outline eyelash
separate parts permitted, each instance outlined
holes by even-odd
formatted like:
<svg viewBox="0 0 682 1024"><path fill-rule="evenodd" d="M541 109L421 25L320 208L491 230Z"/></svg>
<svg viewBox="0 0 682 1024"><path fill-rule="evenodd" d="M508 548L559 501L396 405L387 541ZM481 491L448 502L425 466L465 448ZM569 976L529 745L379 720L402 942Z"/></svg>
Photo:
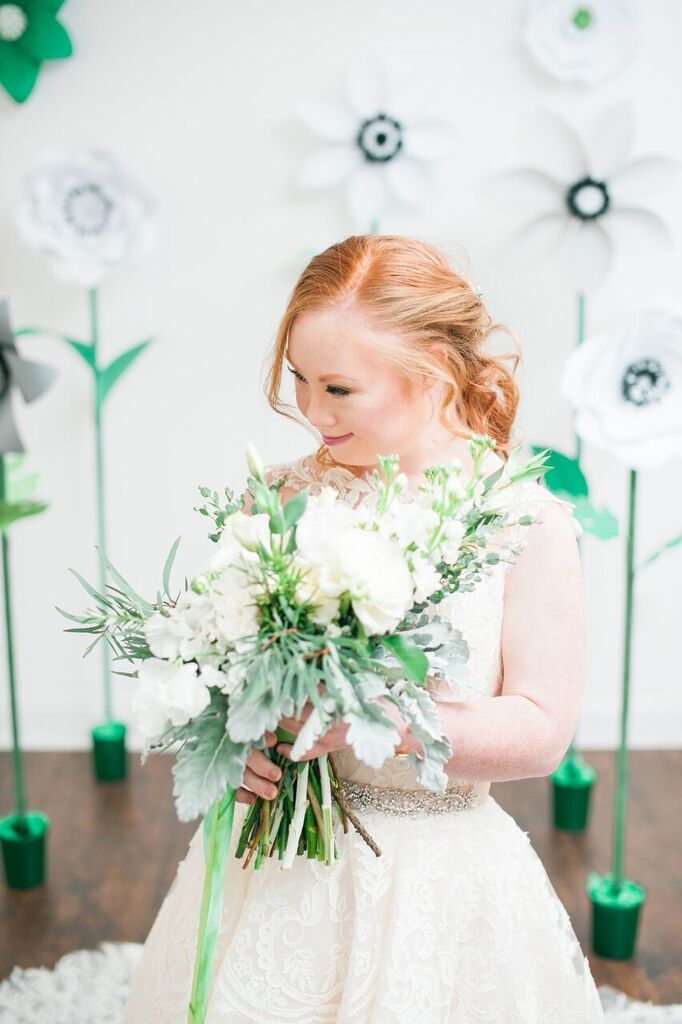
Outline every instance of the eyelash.
<svg viewBox="0 0 682 1024"><path fill-rule="evenodd" d="M328 390L336 397L346 397L350 394L349 390L338 386L328 385ZM291 367L287 366L287 368L299 381L306 383L305 379L296 370Z"/></svg>

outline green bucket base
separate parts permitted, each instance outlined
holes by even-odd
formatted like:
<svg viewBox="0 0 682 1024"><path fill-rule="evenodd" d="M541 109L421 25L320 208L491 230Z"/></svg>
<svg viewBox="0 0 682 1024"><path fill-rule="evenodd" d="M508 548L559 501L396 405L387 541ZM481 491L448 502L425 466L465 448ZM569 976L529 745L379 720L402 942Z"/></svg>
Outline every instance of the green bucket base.
<svg viewBox="0 0 682 1024"><path fill-rule="evenodd" d="M593 872L589 875L586 890L592 904L592 946L595 953L600 956L612 959L627 959L633 956L635 950L640 914L646 899L646 891L644 887L630 879L624 879L618 891L614 889L611 874L599 875Z"/></svg>
<svg viewBox="0 0 682 1024"><path fill-rule="evenodd" d="M554 827L565 830L580 831L585 829L588 820L592 789L597 776L596 770L579 756L573 756L565 759L552 775L552 802Z"/></svg>
<svg viewBox="0 0 682 1024"><path fill-rule="evenodd" d="M18 831L16 827L20 820L18 815L10 815L0 819L0 843L2 850L4 869L7 886L20 890L41 885L45 882L46 848L47 836L51 821L43 812L35 810L27 810L23 819L27 827L25 832Z"/></svg>
<svg viewBox="0 0 682 1024"><path fill-rule="evenodd" d="M93 762L96 778L101 781L113 781L127 778L127 755L125 745L126 727L124 723L111 721L92 728L91 733L93 744Z"/></svg>

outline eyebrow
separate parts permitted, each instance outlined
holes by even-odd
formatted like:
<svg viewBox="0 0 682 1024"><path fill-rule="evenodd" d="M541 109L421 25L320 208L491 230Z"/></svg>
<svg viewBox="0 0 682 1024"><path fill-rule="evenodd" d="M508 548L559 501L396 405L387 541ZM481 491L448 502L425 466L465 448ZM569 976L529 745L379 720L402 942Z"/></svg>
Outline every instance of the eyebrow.
<svg viewBox="0 0 682 1024"><path fill-rule="evenodd" d="M360 383L356 379L343 374L335 374L333 373L324 375L319 378L321 382L326 382L335 379L341 379L355 383ZM302 376L305 376L295 365L288 355L286 357L287 361L291 364L292 368Z"/></svg>

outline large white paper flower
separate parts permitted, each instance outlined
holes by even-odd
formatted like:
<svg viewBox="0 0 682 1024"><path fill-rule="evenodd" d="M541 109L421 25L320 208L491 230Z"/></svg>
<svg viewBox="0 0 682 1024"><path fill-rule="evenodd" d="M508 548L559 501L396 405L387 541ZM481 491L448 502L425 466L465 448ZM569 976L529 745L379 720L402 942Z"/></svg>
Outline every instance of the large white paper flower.
<svg viewBox="0 0 682 1024"><path fill-rule="evenodd" d="M566 366L560 388L576 409L575 430L585 441L608 450L629 468L638 469L658 467L670 456L682 456L682 310L664 298L612 331L589 338L575 349Z"/></svg>
<svg viewBox="0 0 682 1024"><path fill-rule="evenodd" d="M451 129L444 123L428 116L421 107L424 102L414 81L399 83L375 60L354 63L346 72L344 94L334 102L312 97L298 104L301 117L325 144L307 160L298 176L298 183L305 188L343 187L347 206L354 223L360 230L367 231L382 216L391 196L409 204L419 206L427 202L433 186L433 162L453 151L454 139Z"/></svg>
<svg viewBox="0 0 682 1024"><path fill-rule="evenodd" d="M91 287L97 286L110 271L127 263L151 247L155 239L152 199L127 172L113 153L102 149L86 148L73 153L47 152L25 179L23 200L15 216L25 243L52 256L55 276Z"/></svg>
<svg viewBox="0 0 682 1024"><path fill-rule="evenodd" d="M632 157L634 122L632 106L627 102L608 109L580 133L560 117L546 110L537 112L538 138L541 142L543 167L526 167L506 172L500 177L513 188L517 201L528 200L532 217L513 237L511 245L517 256L526 247L544 253L554 250L563 262L564 268L578 290L589 290L602 280L611 266L614 247L612 236L614 229L633 227L657 241L670 245L672 240L666 225L660 216L641 204L648 197L653 197L679 173L678 161L660 156Z"/></svg>
<svg viewBox="0 0 682 1024"><path fill-rule="evenodd" d="M591 0L583 5L572 0L530 0L522 35L532 56L545 71L559 80L594 85L612 76L632 55L638 42L641 22L641 8L638 0Z"/></svg>

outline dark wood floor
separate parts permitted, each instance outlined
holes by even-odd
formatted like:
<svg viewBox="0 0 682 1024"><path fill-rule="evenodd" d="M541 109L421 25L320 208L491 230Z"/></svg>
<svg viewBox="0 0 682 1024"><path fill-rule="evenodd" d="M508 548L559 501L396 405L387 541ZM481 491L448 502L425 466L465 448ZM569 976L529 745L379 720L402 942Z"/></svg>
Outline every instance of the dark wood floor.
<svg viewBox="0 0 682 1024"><path fill-rule="evenodd" d="M136 753L129 755L129 778L124 782L102 784L93 779L88 752L31 752L24 757L29 806L46 812L50 818L48 877L43 887L25 891L9 890L0 876L0 979L7 977L13 966L52 966L66 951L96 947L101 940L143 942L198 823L178 823L172 797L171 755L152 757L143 768ZM618 962L598 958L589 947L589 905L583 889L588 870L607 871L610 867L613 754L600 752L586 755L599 772L591 824L584 834L560 833L549 827L549 783L545 778L494 785L492 794L530 836L558 894L567 909L598 984L609 983L637 998L659 1003L682 1002L682 789L679 784L682 767L682 751L634 752L631 761L631 796L626 873L647 887L637 955L632 961ZM0 752L0 816L11 811L11 754Z"/></svg>

